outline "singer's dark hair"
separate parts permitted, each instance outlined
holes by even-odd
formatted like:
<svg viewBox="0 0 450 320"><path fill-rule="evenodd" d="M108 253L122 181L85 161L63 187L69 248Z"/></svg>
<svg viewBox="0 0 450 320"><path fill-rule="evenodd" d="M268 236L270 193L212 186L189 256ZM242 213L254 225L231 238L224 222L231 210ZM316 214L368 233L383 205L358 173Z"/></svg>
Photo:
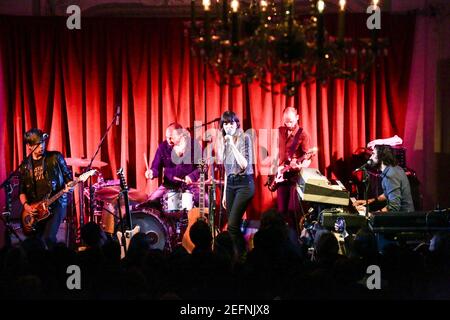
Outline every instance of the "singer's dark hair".
<svg viewBox="0 0 450 320"><path fill-rule="evenodd" d="M227 123L236 122L237 126L237 128L240 128L240 121L236 114L232 111L226 111L222 114L220 122L220 126L223 136L224 136L227 134L224 132L223 125Z"/></svg>
<svg viewBox="0 0 450 320"><path fill-rule="evenodd" d="M375 148L377 150L377 154L378 162L379 163L383 162L385 165L390 166L395 166L397 165L397 161L393 153L391 146L387 145L376 145Z"/></svg>
<svg viewBox="0 0 450 320"><path fill-rule="evenodd" d="M44 141L44 132L40 129L36 128L32 128L24 134L24 143L30 145L35 145Z"/></svg>

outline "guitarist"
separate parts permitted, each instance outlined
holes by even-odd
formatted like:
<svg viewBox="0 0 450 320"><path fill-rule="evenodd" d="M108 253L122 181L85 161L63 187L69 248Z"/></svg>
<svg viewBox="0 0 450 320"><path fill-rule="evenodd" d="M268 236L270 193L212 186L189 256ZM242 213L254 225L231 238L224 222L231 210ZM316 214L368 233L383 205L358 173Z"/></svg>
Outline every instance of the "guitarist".
<svg viewBox="0 0 450 320"><path fill-rule="evenodd" d="M19 197L25 211L29 213L35 211L31 205L42 200L48 195L52 195L63 189L70 190L66 185L72 180L72 172L68 167L61 153L56 151L46 151L46 141L49 136L39 129L33 128L25 133L24 138L24 142L27 147L27 152L32 152L31 156L23 164L20 168L19 177ZM43 239L50 249L56 242L56 236L60 224L66 215L67 201L67 194L65 194L56 201L49 208L51 214L49 218L38 223L35 231L35 236Z"/></svg>
<svg viewBox="0 0 450 320"><path fill-rule="evenodd" d="M292 240L296 239L295 235L298 231L297 227L299 222L300 204L297 194L296 187L300 165L308 167L310 163L310 159L302 163L302 157L308 152L310 140L309 136L303 128L298 125L299 115L294 107L286 107L283 112L283 126L279 127L279 166L288 165L290 169L284 175L285 181L279 184L277 191L277 204L278 212L282 215L289 226L290 231L290 236Z"/></svg>

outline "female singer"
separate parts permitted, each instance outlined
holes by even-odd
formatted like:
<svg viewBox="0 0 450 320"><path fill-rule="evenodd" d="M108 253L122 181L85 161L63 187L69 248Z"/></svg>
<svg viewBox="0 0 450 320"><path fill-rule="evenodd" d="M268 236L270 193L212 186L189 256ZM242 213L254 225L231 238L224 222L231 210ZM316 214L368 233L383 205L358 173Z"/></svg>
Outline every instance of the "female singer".
<svg viewBox="0 0 450 320"><path fill-rule="evenodd" d="M221 117L220 126L222 134L221 143L218 148L220 158L223 160L225 172L224 183L224 192L222 200L222 204L228 213L228 231L233 241L236 253L239 258L245 252L246 248L245 240L240 228L243 215L255 193L253 162L253 156L252 141L251 137L240 128L240 120L233 111L225 111Z"/></svg>

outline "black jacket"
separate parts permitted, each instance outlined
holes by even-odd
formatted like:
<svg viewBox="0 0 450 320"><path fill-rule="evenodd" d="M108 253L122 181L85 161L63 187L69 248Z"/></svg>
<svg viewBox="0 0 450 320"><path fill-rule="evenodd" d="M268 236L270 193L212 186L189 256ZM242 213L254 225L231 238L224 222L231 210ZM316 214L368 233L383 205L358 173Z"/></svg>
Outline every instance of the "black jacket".
<svg viewBox="0 0 450 320"><path fill-rule="evenodd" d="M65 187L65 184L72 180L72 172L68 167L61 153L56 151L46 151L44 154L44 165L43 169L45 178L51 191L51 195L55 194ZM32 164L31 156L20 168L19 189L19 194L25 194L29 203L34 203L43 199L37 199L35 191L34 184ZM67 195L65 194L58 199L58 201L61 205L65 205L67 202Z"/></svg>

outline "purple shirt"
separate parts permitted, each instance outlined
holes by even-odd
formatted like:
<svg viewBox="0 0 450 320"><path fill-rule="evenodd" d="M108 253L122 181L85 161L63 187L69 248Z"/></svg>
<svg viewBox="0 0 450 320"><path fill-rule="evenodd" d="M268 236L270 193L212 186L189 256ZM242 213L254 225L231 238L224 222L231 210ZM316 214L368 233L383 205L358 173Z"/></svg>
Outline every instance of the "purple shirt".
<svg viewBox="0 0 450 320"><path fill-rule="evenodd" d="M164 168L164 178L163 185L170 187L177 187L181 186L181 182L174 180L175 176L183 180L188 175L192 181L197 181L199 178L199 172L197 165L202 156L201 147L198 141L194 139L194 158L191 160L191 139L188 139L186 151L181 157L178 157L174 151L172 146L169 145L167 141L162 142L159 146L157 150L153 161L151 167L153 173L153 177L158 177L161 169Z"/></svg>

